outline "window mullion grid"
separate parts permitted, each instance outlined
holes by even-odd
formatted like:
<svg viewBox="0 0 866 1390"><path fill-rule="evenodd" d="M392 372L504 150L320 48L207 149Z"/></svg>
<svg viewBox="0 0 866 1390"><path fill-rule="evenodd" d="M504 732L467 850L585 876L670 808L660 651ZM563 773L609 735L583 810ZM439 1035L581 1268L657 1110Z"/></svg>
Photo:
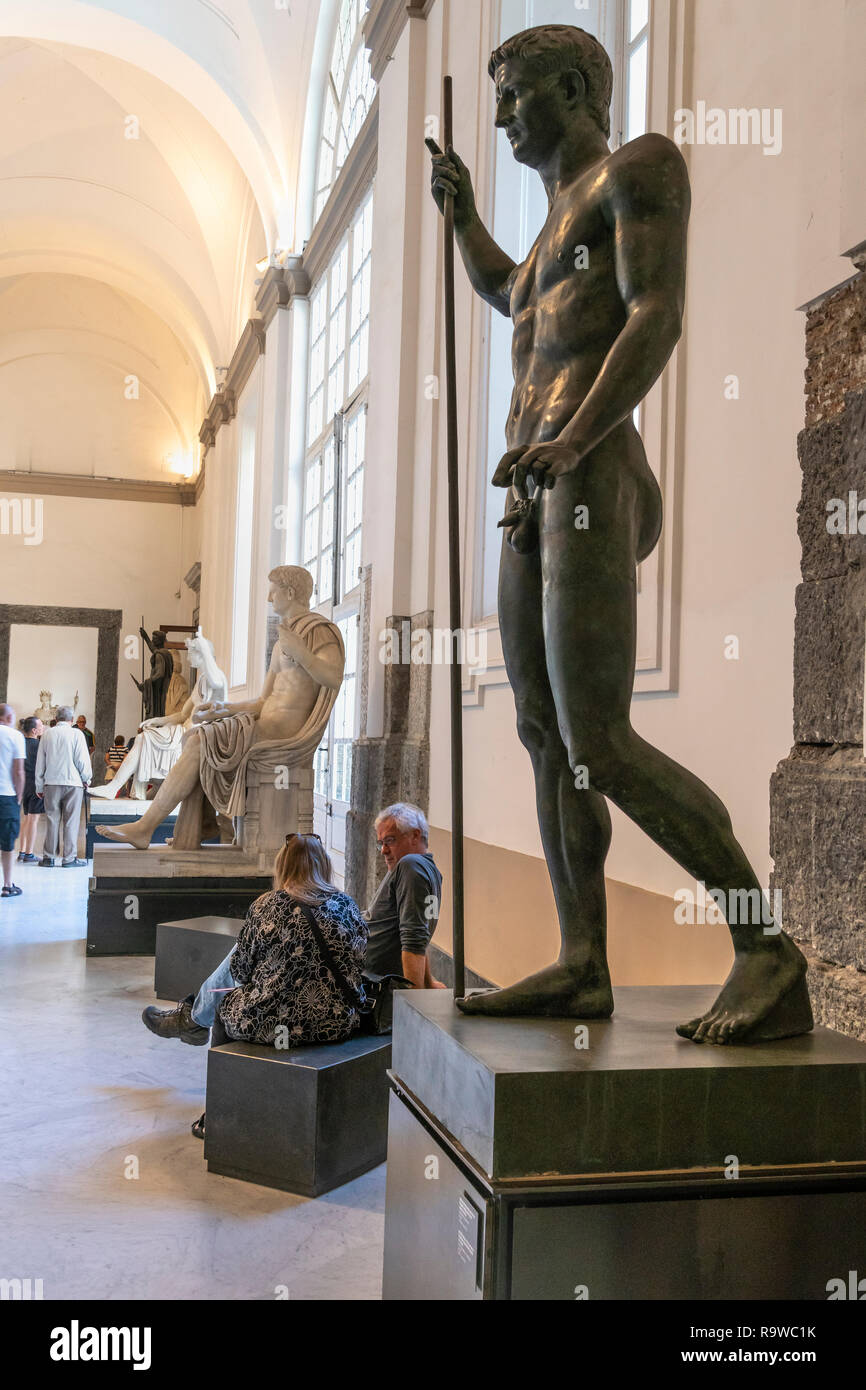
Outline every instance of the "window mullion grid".
<svg viewBox="0 0 866 1390"><path fill-rule="evenodd" d="M342 599L342 518L344 510L342 503L343 476L344 470L343 466L344 416L341 411L334 419L334 513L333 536L333 604L335 609Z"/></svg>
<svg viewBox="0 0 866 1390"><path fill-rule="evenodd" d="M650 7L647 8L647 21L633 38L629 40L630 20L630 0L625 0L622 17L623 31L623 99L621 143L625 138L628 132L631 85L632 59L642 46L646 45L647 52L646 61L644 108L641 133L645 133L647 116L649 85L649 39Z"/></svg>

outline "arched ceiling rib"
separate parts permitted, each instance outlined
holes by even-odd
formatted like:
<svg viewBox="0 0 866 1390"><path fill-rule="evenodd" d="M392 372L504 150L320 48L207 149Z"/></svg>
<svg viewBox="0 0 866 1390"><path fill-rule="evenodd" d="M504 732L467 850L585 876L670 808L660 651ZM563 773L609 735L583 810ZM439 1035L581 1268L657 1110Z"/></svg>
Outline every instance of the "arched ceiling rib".
<svg viewBox="0 0 866 1390"><path fill-rule="evenodd" d="M0 327L0 408L8 431L1 467L93 472L110 476L164 476L167 455L195 451L199 423L216 384L216 369L228 362L253 303L255 261L278 249L294 250L296 199L310 68L320 17L319 0L293 0L285 6L246 0L190 0L180 5L155 5L152 0L0 0L0 294L5 312ZM118 390L130 374L141 382L135 410L124 410ZM55 420L36 404L48 398L56 401ZM323 24L336 0L324 0Z"/></svg>

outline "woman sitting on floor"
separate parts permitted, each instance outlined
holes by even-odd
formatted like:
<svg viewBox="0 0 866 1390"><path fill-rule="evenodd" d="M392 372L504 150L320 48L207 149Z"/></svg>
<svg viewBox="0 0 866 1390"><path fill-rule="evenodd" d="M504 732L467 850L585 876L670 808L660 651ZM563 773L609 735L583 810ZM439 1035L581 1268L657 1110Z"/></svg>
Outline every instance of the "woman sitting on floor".
<svg viewBox="0 0 866 1390"><path fill-rule="evenodd" d="M332 885L332 864L317 835L289 835L275 862L274 889L251 904L235 947L194 996L190 995L170 1011L147 1006L141 1017L150 1031L162 1037L173 1037L191 1045L206 1045L217 1017L228 1039L281 1047L344 1041L359 1031L360 1013L348 1005L323 959L308 917L310 913L345 981L362 1002L362 979L367 943L367 925L353 899ZM196 1137L204 1137L204 1115L191 1128Z"/></svg>

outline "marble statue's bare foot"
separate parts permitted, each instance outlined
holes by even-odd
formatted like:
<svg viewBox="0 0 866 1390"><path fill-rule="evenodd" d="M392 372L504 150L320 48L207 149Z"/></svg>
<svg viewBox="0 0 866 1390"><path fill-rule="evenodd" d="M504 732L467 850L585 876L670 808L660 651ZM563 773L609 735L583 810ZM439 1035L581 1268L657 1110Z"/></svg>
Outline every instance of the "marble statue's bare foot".
<svg viewBox="0 0 866 1390"><path fill-rule="evenodd" d="M97 833L109 840L128 845L137 849L146 850L150 843L150 836L145 832L140 831L134 823L115 827L104 825L96 825Z"/></svg>
<svg viewBox="0 0 866 1390"><path fill-rule="evenodd" d="M602 962L593 962L589 965L577 966L557 963L509 987L472 995L456 1000L457 1007L466 1014L499 1017L515 1016L558 1017L585 1019L610 1017L613 1012L613 996L606 965Z"/></svg>
<svg viewBox="0 0 866 1390"><path fill-rule="evenodd" d="M677 1034L698 1043L707 1042L722 1045L760 1043L808 1033L814 1025L806 981L806 962L801 952L785 934L779 936L780 949L772 951L763 950L738 954L730 974L713 1005L703 1016L676 1027Z"/></svg>

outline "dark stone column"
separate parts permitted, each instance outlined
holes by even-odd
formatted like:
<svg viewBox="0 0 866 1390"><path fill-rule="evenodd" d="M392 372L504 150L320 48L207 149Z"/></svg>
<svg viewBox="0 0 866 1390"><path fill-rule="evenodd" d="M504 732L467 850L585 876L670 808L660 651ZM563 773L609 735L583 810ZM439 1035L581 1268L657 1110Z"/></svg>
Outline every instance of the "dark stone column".
<svg viewBox="0 0 866 1390"><path fill-rule="evenodd" d="M100 776L100 769L104 769L104 755L113 744L116 728L116 710L122 613L118 609L113 618L100 624L98 632L96 702L93 718L94 748L92 762L95 782Z"/></svg>
<svg viewBox="0 0 866 1390"><path fill-rule="evenodd" d="M387 626L394 635L394 659L386 663L383 732L382 738L369 738L364 731L353 747L351 808L347 816L346 890L364 908L370 902L384 868L375 850L373 828L376 814L386 805L399 801L410 801L427 812L429 793L429 745L431 669L429 661L411 662L412 635L421 629L432 630L432 611L411 617L395 616L388 619ZM366 711L366 690L362 684L362 709ZM370 659L378 659L378 649ZM362 681L367 670L362 666Z"/></svg>
<svg viewBox="0 0 866 1390"><path fill-rule="evenodd" d="M781 890L784 927L801 945L810 961L809 985L817 1021L866 1041L866 761L863 755L864 719L864 638L866 634L866 507L859 513L858 502L866 502L866 274L862 273L809 312L807 320L807 424L798 441L803 480L798 512L803 576L796 597L794 673L794 747L771 778L771 850L775 863L773 887ZM845 531L836 533L834 518L842 514L838 503L844 501Z"/></svg>

